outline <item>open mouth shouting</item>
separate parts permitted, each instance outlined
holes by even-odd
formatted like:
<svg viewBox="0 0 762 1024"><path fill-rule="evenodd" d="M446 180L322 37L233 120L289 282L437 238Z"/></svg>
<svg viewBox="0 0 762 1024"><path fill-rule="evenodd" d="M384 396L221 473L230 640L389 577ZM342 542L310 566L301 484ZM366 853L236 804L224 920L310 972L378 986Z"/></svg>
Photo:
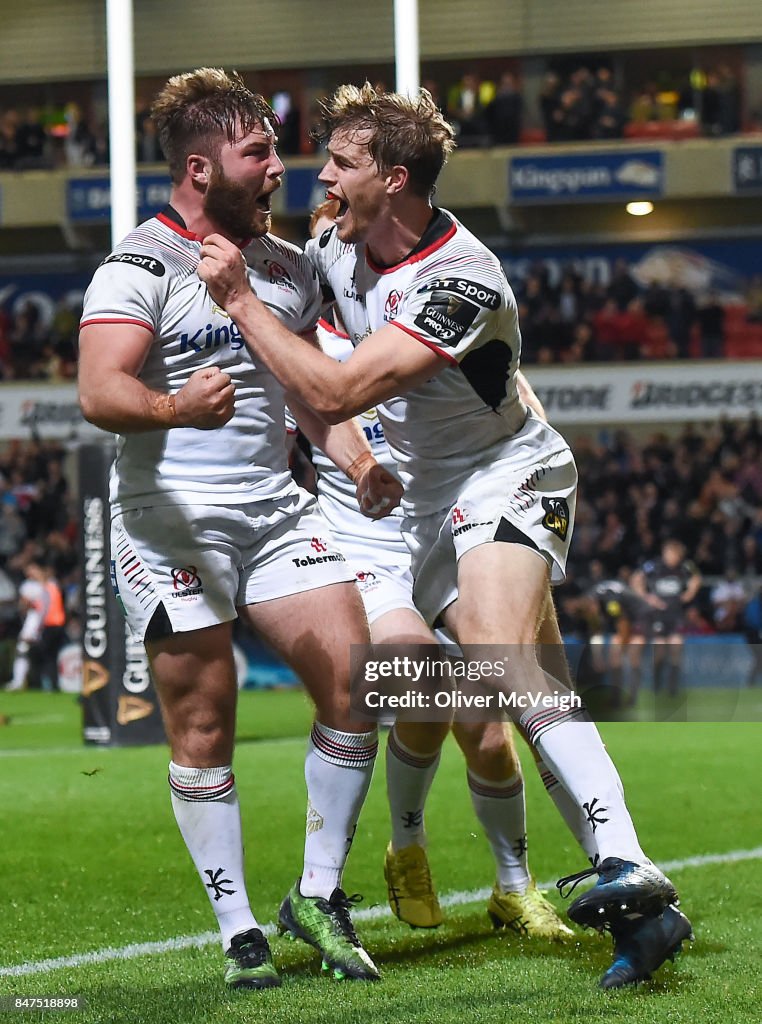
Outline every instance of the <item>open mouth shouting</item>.
<svg viewBox="0 0 762 1024"><path fill-rule="evenodd" d="M349 205L347 201L329 190L326 193L326 199L330 201L334 201L339 204L337 213L334 218L335 222L343 217L349 209Z"/></svg>
<svg viewBox="0 0 762 1024"><path fill-rule="evenodd" d="M255 201L255 205L258 210L268 215L271 213L272 195L272 190L260 194Z"/></svg>

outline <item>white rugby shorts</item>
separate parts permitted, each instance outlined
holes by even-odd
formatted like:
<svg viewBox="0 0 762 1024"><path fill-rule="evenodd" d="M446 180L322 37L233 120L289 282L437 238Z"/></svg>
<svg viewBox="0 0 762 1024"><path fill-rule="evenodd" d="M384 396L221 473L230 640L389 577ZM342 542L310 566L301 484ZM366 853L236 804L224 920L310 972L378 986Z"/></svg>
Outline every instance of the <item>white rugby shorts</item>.
<svg viewBox="0 0 762 1024"><path fill-rule="evenodd" d="M354 560L349 563L356 570L355 577L365 608L366 616L370 625L385 614L399 609L409 609L419 614L413 600L413 580L409 565L394 565L376 564L372 562Z"/></svg>
<svg viewBox="0 0 762 1024"><path fill-rule="evenodd" d="M112 582L134 636L141 641L155 612L162 603L173 632L189 631L236 619L236 608L294 594L337 583L353 581L356 577L332 537L325 519L316 510L314 498L303 490L282 498L232 506L187 505L154 507L120 512L113 517L111 527Z"/></svg>
<svg viewBox="0 0 762 1024"><path fill-rule="evenodd" d="M489 474L476 475L462 487L456 502L442 511L419 517L405 517L402 530L412 554L413 593L416 606L429 625L434 624L442 611L457 598L457 562L464 553L482 544L502 541L525 543L548 562L552 584L564 581L567 557L572 534L576 501L577 473L571 450L567 447L538 455L531 465L517 474L509 463L498 464Z"/></svg>
<svg viewBox="0 0 762 1024"><path fill-rule="evenodd" d="M369 625L388 612L404 608L417 612L413 599L413 579L410 568L410 553L399 529L394 530L392 525L401 523L400 518L387 519L382 542L375 546L371 537L351 533L345 526L351 526L354 516L349 516L346 522L331 523L332 534L339 548L346 556L348 564L355 572L355 577L364 605Z"/></svg>

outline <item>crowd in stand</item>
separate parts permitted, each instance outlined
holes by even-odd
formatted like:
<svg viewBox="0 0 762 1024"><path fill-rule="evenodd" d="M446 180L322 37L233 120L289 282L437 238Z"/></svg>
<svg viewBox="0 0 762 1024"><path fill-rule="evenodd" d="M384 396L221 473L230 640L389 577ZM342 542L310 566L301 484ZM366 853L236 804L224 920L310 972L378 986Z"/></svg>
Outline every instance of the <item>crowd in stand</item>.
<svg viewBox="0 0 762 1024"><path fill-rule="evenodd" d="M686 632L698 634L741 632L759 644L762 570L762 424L752 419L699 429L687 425L676 439L657 434L643 444L624 431L600 440L580 438L573 445L581 483L567 582L555 593L564 635L587 638L598 624L590 621L590 604L583 599L595 574L625 581L648 559L656 557L665 538L680 537L705 583L687 619ZM13 441L0 454L0 669L8 675L23 614L18 605L18 593L31 564L43 566L62 592L68 638L76 638L80 628L78 609L80 578L76 516L70 483L65 476L65 448L56 441Z"/></svg>
<svg viewBox="0 0 762 1024"><path fill-rule="evenodd" d="M565 75L548 69L539 92L537 113L542 124L542 132L524 131L525 123L536 120L526 108L520 83L513 72L505 71L496 82L470 71L440 96L438 84L432 81L425 82L456 127L459 147L511 145L523 142L563 142L622 139L630 125L633 135L640 134L637 126L684 121L695 128L695 134L718 136L736 133L742 130L741 95L737 78L726 63L705 71L695 68L685 79L681 88L661 87L651 80L628 95L615 78L611 68L604 63L593 70L582 62Z"/></svg>
<svg viewBox="0 0 762 1024"><path fill-rule="evenodd" d="M523 142L557 142L622 139L629 125L668 123L682 118L696 125L696 131L715 136L735 133L742 129L741 96L738 80L729 65L722 63L705 70L695 68L685 79L681 88L661 87L651 80L633 90L624 90L607 64L591 68L582 62L564 75L549 69L543 81L535 111L527 109L519 77L509 68L493 79L472 70L445 84L430 78L424 82L456 128L460 147L511 145ZM0 170L101 166L108 165L108 131L104 118L75 101L41 107L0 107ZM308 124L302 124L300 98L285 90L276 90L271 99L281 122L279 147L284 156L310 151ZM139 163L161 163L163 158L154 126L141 100L136 111L136 158ZM540 122L543 131L525 130L526 126Z"/></svg>
<svg viewBox="0 0 762 1024"><path fill-rule="evenodd" d="M44 108L37 107L0 109L0 170L24 170L107 166L109 161L108 127L106 121L74 102L68 102L63 105ZM138 164L164 163L164 159L154 123L146 107L141 104L137 107L135 120L136 160ZM300 153L299 125L295 118L298 112L280 101L283 114L278 146L284 155Z"/></svg>
<svg viewBox="0 0 762 1024"><path fill-rule="evenodd" d="M80 311L65 300L60 301L50 322L46 319L40 306L30 298L17 309L0 306L0 381L35 380L57 382L71 380L76 377L76 342Z"/></svg>
<svg viewBox="0 0 762 1024"><path fill-rule="evenodd" d="M13 441L0 454L0 671L7 680L10 676L15 644L26 612L19 602L19 592L25 580L32 575L32 567L39 567L51 585L60 591L67 625L59 631L58 648L68 638L75 638L79 629L78 613L80 569L76 515L69 482L64 471L66 450L56 441ZM56 686L55 663L57 650L47 651L51 677L44 684L50 687ZM33 682L40 686L39 668L31 651Z"/></svg>
<svg viewBox="0 0 762 1024"><path fill-rule="evenodd" d="M756 277L751 281L743 304L724 305L720 295L710 288L698 295L684 287L639 280L626 260L616 260L607 285L568 266L556 281L547 263L533 263L525 277L510 280L518 301L523 341L522 363L544 365L669 359L762 357L762 278ZM20 306L0 305L0 380L38 380L61 382L76 378L76 341L80 311L66 298L59 301L50 320L31 299Z"/></svg>
<svg viewBox="0 0 762 1024"><path fill-rule="evenodd" d="M546 141L551 142L614 139L622 138L625 124L628 119L622 95L614 83L612 71L603 65L594 74L588 67L582 66L573 71L566 80L552 71L546 75L540 95L540 106Z"/></svg>
<svg viewBox="0 0 762 1024"><path fill-rule="evenodd" d="M28 170L73 167L106 166L108 162L108 138L106 124L83 111L77 103L69 102L62 106L46 108L30 107L25 109L9 108L0 113L0 170Z"/></svg>
<svg viewBox="0 0 762 1024"><path fill-rule="evenodd" d="M552 281L548 265L536 263L523 280L512 282L517 298L522 329L524 362L546 364L689 358L720 358L727 354L725 339L726 309L716 291L709 289L699 296L682 286L670 286L654 280L647 284L638 283L626 260L616 260L610 282L605 285L568 266L557 284Z"/></svg>
<svg viewBox="0 0 762 1024"><path fill-rule="evenodd" d="M687 555L705 580L688 618L687 631L698 634L738 632L752 634L756 627L752 615L759 616L760 586L762 579L762 424L756 419L722 422L717 426L698 429L687 425L676 439L658 433L642 444L625 432L618 432L604 443L583 437L573 445L580 475L580 490L566 584L557 592L563 632L584 637L591 632L590 603L584 600L596 575L627 582L644 562L658 557L663 541L677 537L684 543Z"/></svg>

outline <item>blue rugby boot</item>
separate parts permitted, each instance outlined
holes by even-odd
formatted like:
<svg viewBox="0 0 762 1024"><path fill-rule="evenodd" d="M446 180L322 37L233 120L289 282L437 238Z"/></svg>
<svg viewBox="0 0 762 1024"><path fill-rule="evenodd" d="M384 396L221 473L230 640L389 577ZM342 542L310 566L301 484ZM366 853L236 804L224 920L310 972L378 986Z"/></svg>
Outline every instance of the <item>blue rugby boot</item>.
<svg viewBox="0 0 762 1024"><path fill-rule="evenodd" d="M614 989L647 980L668 959L674 959L681 951L683 942L694 938L690 921L674 906L670 905L658 917L644 917L640 915L634 918L623 917L611 924L610 928L614 941L614 958L612 964L602 977L599 984L602 989Z"/></svg>
<svg viewBox="0 0 762 1024"><path fill-rule="evenodd" d="M574 922L587 927L601 928L625 914L639 913L649 917L656 917L669 905L678 901L677 891L668 878L652 863L639 864L610 857L594 867L560 879L556 884L562 896L568 897L582 880L595 874L599 876L596 885L575 899L568 909L568 915Z"/></svg>

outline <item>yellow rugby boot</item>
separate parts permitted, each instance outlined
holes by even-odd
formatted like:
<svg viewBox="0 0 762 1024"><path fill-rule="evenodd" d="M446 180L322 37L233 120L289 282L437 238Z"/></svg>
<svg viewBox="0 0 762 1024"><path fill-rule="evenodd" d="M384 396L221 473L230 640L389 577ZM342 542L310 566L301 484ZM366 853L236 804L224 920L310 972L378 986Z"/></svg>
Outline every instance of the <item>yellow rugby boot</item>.
<svg viewBox="0 0 762 1024"><path fill-rule="evenodd" d="M385 854L384 874L387 884L389 904L395 917L415 928L436 928L443 922L443 916L432 881L427 857L425 849L417 845L411 845L394 852L390 843Z"/></svg>
<svg viewBox="0 0 762 1024"><path fill-rule="evenodd" d="M496 929L510 929L525 937L557 941L564 941L573 937L574 933L560 918L554 908L532 880L524 893L514 892L502 893L496 884L487 907L487 913Z"/></svg>

